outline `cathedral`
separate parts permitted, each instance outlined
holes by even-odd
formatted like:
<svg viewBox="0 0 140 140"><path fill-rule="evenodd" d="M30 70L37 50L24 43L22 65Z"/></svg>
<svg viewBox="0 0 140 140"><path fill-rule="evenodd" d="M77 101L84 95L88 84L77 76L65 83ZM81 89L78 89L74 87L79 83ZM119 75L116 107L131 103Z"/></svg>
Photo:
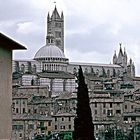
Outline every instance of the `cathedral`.
<svg viewBox="0 0 140 140"><path fill-rule="evenodd" d="M88 87L90 99L90 103L95 131L96 138L100 138L107 128L123 129L125 133L129 127L132 127L134 122L140 121L140 107L139 102L140 88L140 78L135 76L135 66L132 59L128 60L126 50L122 48L121 43L119 46L119 53L114 53L111 64L89 63L69 62L69 59L65 56L64 35L64 17L63 12L60 14L55 6L51 16L48 12L47 21L47 29L46 42L44 46L39 48L35 55L33 60L13 60L13 130L12 138L25 139L27 136L30 140L35 134L43 132L48 134L52 132L65 131L73 130L73 121L76 111L76 102L77 80L77 73L80 65L84 73L85 79ZM48 129L42 129L42 123L44 128Z"/></svg>
<svg viewBox="0 0 140 140"><path fill-rule="evenodd" d="M69 62L69 59L65 57L64 38L64 17L63 12L59 14L56 7L55 8L51 16L50 16L48 12L47 23L47 27L46 44L38 50L34 56L34 59L29 61L25 60L19 60L21 61L15 60L13 62L13 77L21 76L21 79L18 84L25 86L34 85L45 85L49 86L49 90L54 93L58 92L62 92L66 91L70 92L74 92L76 87L75 82L75 76L73 76L77 73L79 66L80 65L81 65L84 72L85 73L93 73L98 77L105 74L108 77L112 77L115 73L117 77L122 76L125 74L130 77L135 77L135 67L133 61L130 59L129 63L127 59L127 54L125 50L123 51L120 43L120 50L117 56L116 51L113 57L113 64L107 64L87 63Z"/></svg>

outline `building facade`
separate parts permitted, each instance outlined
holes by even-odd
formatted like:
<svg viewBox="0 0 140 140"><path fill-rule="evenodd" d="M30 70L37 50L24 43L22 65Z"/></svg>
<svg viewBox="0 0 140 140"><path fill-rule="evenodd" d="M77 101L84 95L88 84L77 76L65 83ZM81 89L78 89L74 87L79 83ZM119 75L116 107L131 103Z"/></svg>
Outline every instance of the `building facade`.
<svg viewBox="0 0 140 140"><path fill-rule="evenodd" d="M12 129L11 125L12 123L12 117L11 119L12 113L11 115L12 97L11 93L12 89L12 58L12 51L16 49L25 49L25 47L21 45L5 35L1 33L0 34L0 78L1 76L0 81L0 104L1 108L0 123L0 139L9 140L11 139L11 135Z"/></svg>

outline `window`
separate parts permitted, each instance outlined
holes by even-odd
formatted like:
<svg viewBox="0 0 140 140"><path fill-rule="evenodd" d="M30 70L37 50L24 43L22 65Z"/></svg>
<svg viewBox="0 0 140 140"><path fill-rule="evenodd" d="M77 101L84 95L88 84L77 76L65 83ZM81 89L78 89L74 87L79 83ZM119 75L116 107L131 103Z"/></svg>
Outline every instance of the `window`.
<svg viewBox="0 0 140 140"><path fill-rule="evenodd" d="M112 108L112 103L110 103L110 108Z"/></svg>
<svg viewBox="0 0 140 140"><path fill-rule="evenodd" d="M25 101L23 101L23 104L25 104Z"/></svg>
<svg viewBox="0 0 140 140"><path fill-rule="evenodd" d="M36 65L34 64L32 69L33 73L36 73Z"/></svg>
<svg viewBox="0 0 140 140"><path fill-rule="evenodd" d="M108 68L107 72L107 76L110 77L110 70Z"/></svg>
<svg viewBox="0 0 140 140"><path fill-rule="evenodd" d="M106 106L106 103L103 103L103 108L107 107Z"/></svg>
<svg viewBox="0 0 140 140"><path fill-rule="evenodd" d="M64 118L62 118L62 121L64 121Z"/></svg>
<svg viewBox="0 0 140 140"><path fill-rule="evenodd" d="M134 108L132 104L131 107L132 110Z"/></svg>
<svg viewBox="0 0 140 140"><path fill-rule="evenodd" d="M121 110L116 110L116 114L121 114Z"/></svg>
<svg viewBox="0 0 140 140"><path fill-rule="evenodd" d="M42 120L40 123L40 127L44 127L44 122Z"/></svg>
<svg viewBox="0 0 140 140"><path fill-rule="evenodd" d="M95 110L95 114L97 114L97 110Z"/></svg>
<svg viewBox="0 0 140 140"><path fill-rule="evenodd" d="M31 113L31 111L32 110L28 109L28 113Z"/></svg>
<svg viewBox="0 0 140 140"><path fill-rule="evenodd" d="M71 117L69 117L69 121L71 121Z"/></svg>
<svg viewBox="0 0 140 140"><path fill-rule="evenodd" d="M57 121L57 118L55 116L55 121Z"/></svg>
<svg viewBox="0 0 140 140"><path fill-rule="evenodd" d="M18 101L16 101L16 104L18 104Z"/></svg>
<svg viewBox="0 0 140 140"><path fill-rule="evenodd" d="M60 126L60 129L65 129L65 126Z"/></svg>
<svg viewBox="0 0 140 140"><path fill-rule="evenodd" d="M124 117L124 121L128 121L128 117Z"/></svg>
<svg viewBox="0 0 140 140"><path fill-rule="evenodd" d="M19 135L20 139L22 137L22 133L20 133Z"/></svg>
<svg viewBox="0 0 140 140"><path fill-rule="evenodd" d="M69 129L71 129L71 125L69 125Z"/></svg>
<svg viewBox="0 0 140 140"><path fill-rule="evenodd" d="M132 116L131 119L131 121L136 121L136 117L134 116Z"/></svg>
<svg viewBox="0 0 140 140"><path fill-rule="evenodd" d="M33 86L35 82L33 78L31 81L31 85Z"/></svg>
<svg viewBox="0 0 140 140"><path fill-rule="evenodd" d="M55 125L55 130L57 130L57 125Z"/></svg>
<svg viewBox="0 0 140 140"><path fill-rule="evenodd" d="M98 125L95 125L96 130L98 130Z"/></svg>
<svg viewBox="0 0 140 140"><path fill-rule="evenodd" d="M48 126L51 126L51 121L49 121L48 124Z"/></svg>
<svg viewBox="0 0 140 140"><path fill-rule="evenodd" d="M104 108L103 113L104 114L106 114L106 110Z"/></svg>
<svg viewBox="0 0 140 140"><path fill-rule="evenodd" d="M25 113L25 108L23 108L23 113Z"/></svg>
<svg viewBox="0 0 140 140"><path fill-rule="evenodd" d="M125 105L125 109L127 109L127 105Z"/></svg>
<svg viewBox="0 0 140 140"><path fill-rule="evenodd" d="M37 109L34 109L34 113L37 113Z"/></svg>
<svg viewBox="0 0 140 140"><path fill-rule="evenodd" d="M25 71L25 65L23 63L21 66L21 72L24 73Z"/></svg>
<svg viewBox="0 0 140 140"><path fill-rule="evenodd" d="M112 116L113 114L113 110L107 110L107 114L108 116Z"/></svg>
<svg viewBox="0 0 140 140"><path fill-rule="evenodd" d="M19 113L19 111L17 107L16 109L16 113Z"/></svg>
<svg viewBox="0 0 140 140"><path fill-rule="evenodd" d="M95 107L97 107L97 102L95 102Z"/></svg>

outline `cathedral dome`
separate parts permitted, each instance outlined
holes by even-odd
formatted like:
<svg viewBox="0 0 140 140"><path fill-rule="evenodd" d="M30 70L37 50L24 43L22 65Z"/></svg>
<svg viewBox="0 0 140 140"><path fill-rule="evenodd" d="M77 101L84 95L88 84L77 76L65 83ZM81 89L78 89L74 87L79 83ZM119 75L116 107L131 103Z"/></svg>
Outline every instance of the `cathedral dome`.
<svg viewBox="0 0 140 140"><path fill-rule="evenodd" d="M61 48L60 50L57 46L53 45L48 45L50 46L45 46L39 49L35 55L34 59L39 59L54 58L61 58L65 59L66 58L64 54L61 50Z"/></svg>

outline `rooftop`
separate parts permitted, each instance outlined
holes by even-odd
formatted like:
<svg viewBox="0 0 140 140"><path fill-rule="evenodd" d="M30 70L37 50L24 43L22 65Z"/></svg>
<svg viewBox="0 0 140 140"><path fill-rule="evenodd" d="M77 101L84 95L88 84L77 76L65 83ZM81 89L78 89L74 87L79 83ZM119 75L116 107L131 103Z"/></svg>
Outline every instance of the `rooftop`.
<svg viewBox="0 0 140 140"><path fill-rule="evenodd" d="M19 49L27 49L25 47L12 39L8 37L8 36L1 33L0 34L0 46L4 48L12 50Z"/></svg>

